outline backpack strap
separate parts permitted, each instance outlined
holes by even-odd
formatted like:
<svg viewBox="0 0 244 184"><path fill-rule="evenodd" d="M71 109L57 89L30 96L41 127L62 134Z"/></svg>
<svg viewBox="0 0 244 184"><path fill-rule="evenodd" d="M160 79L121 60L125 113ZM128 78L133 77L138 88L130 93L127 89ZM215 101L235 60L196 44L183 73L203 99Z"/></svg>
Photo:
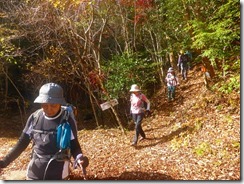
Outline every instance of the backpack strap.
<svg viewBox="0 0 244 184"><path fill-rule="evenodd" d="M40 109L34 112L33 117L32 128L32 132L35 133L45 134L47 135L54 134L52 135L58 134L57 137L57 146L61 147L60 148L61 151L62 149L61 145L67 145L69 148L70 144L68 143L63 143L64 139L63 135L68 136L72 135L71 134L71 129L69 124L68 121L70 115L70 111L69 110L64 108L64 112L62 113L62 117L60 121L60 124L55 128L57 129L51 130L43 130L43 122L41 125L41 129L39 130L35 129L35 127L37 124L40 118L41 113L43 113L43 109ZM68 130L68 134L67 132Z"/></svg>
<svg viewBox="0 0 244 184"><path fill-rule="evenodd" d="M66 142L64 141L68 139L70 141L71 132L71 128L68 122L68 119L70 114L69 110L68 110L64 108L64 112L62 114L61 121L59 125L57 126L55 130L46 131L41 129L42 130L36 130L35 127L37 124L40 118L41 113L43 113L43 109L40 109L33 113L33 121L32 123L33 127L32 131L36 133L45 134L57 134L57 146L59 146L59 151L53 155L40 155L36 153L34 149L32 151L32 156L39 158L48 160L47 166L46 167L44 173L43 179L45 179L47 170L49 167L50 163L54 160L63 162L64 161L70 161L71 156L70 147L70 142ZM65 146L65 148L62 148L62 146ZM34 141L33 143L32 147L34 145ZM42 125L41 128L43 128Z"/></svg>
<svg viewBox="0 0 244 184"><path fill-rule="evenodd" d="M43 113L43 109L42 108L37 110L36 110L33 115L33 119L32 126L35 127L39 119L41 113Z"/></svg>
<svg viewBox="0 0 244 184"><path fill-rule="evenodd" d="M70 111L68 109L64 109L64 111L63 120L69 121L68 120L68 119L70 115Z"/></svg>
<svg viewBox="0 0 244 184"><path fill-rule="evenodd" d="M176 83L177 86L178 81L177 83L176 76L173 74L174 79Z"/></svg>
<svg viewBox="0 0 244 184"><path fill-rule="evenodd" d="M147 109L148 104L147 103L144 99L143 101L142 94L143 93L140 93L140 97L139 97L142 102L142 107L145 112Z"/></svg>

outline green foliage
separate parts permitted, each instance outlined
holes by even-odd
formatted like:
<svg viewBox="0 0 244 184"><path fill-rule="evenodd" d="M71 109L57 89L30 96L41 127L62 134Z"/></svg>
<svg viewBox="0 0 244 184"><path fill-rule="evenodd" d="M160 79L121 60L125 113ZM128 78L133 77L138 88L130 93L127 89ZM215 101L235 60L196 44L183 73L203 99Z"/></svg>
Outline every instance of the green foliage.
<svg viewBox="0 0 244 184"><path fill-rule="evenodd" d="M150 17L155 17L153 21L150 20L148 27L150 27L153 31L158 30L159 34L162 35L162 39L163 39L165 45L163 45L164 49L171 50L179 52L182 49L187 50L185 49L189 49L189 45L191 45L191 36L188 32L188 22L185 18L186 11L182 2L183 1L173 0L166 0L162 1L158 0L154 2L156 2L157 3L158 7L156 8L157 12L153 11L152 16Z"/></svg>
<svg viewBox="0 0 244 184"><path fill-rule="evenodd" d="M158 76L155 72L155 64L145 56L137 54L131 54L125 53L121 55L115 55L112 59L111 61L108 61L104 64L103 69L107 75L107 80L105 86L111 96L115 98L122 98L128 96L128 92L131 85L135 83L139 85L142 89L149 84L154 83L156 80L155 76Z"/></svg>
<svg viewBox="0 0 244 184"><path fill-rule="evenodd" d="M211 150L210 144L206 142L202 142L202 143L198 145L194 148L194 152L199 156L202 156L210 152Z"/></svg>
<svg viewBox="0 0 244 184"><path fill-rule="evenodd" d="M132 1L126 1L130 5L120 4L116 1L101 1L81 2L77 0L66 1L62 0L39 1L39 0L32 1L26 0L19 7L11 1L5 1L11 9L0 7L5 16L0 17L3 23L7 16L11 14L11 20L4 26L8 26L4 34L0 33L0 38L5 40L9 37L14 38L20 48L17 52L23 54L16 60L13 56L16 50L12 50L11 45L6 46L1 42L0 58L7 62L25 61L24 65L29 67L19 73L27 72L24 84L28 83L27 77L34 86L45 80L53 80L70 84L76 82L83 90L84 70L102 65L102 69L107 75L105 86L111 96L118 98L128 96L128 91L132 83L136 83L145 90L153 85L157 79L159 68L169 61L168 52L176 53L181 49L188 49L197 50L210 59L213 63L217 60L224 63L217 69L229 76L231 71L240 69L240 61L235 61L240 52L240 3L236 1L214 1L204 0L200 1L190 0L185 1L171 0L155 0L152 7L138 9ZM239 78L232 75L228 82L220 84L220 89L226 93L239 88L238 84ZM138 24L134 21L137 15L142 16ZM133 53L125 53L128 50L133 49ZM195 62L201 62L201 57L198 58ZM114 53L123 53L122 55L114 55Z"/></svg>
<svg viewBox="0 0 244 184"><path fill-rule="evenodd" d="M234 41L240 40L240 6L238 1L228 1L227 3L221 6L217 9L215 13L206 20L202 21L203 20L196 20L192 21L192 26L194 30L194 41L192 47L203 50L202 56L207 56L210 60L215 61L215 59L219 59L228 58L232 55L236 55L240 49L240 45L233 44Z"/></svg>
<svg viewBox="0 0 244 184"><path fill-rule="evenodd" d="M216 109L220 111L224 108L223 105L221 105L221 104L217 106Z"/></svg>
<svg viewBox="0 0 244 184"><path fill-rule="evenodd" d="M223 81L216 84L213 88L214 89L215 89L225 94L229 94L233 92L233 91L237 91L235 92L240 93L240 75L234 75L236 76L230 77L227 81Z"/></svg>
<svg viewBox="0 0 244 184"><path fill-rule="evenodd" d="M182 141L183 143L182 139L179 139L175 138L171 140L170 149L171 147L172 151L178 151L176 150L180 149L181 145L182 147Z"/></svg>
<svg viewBox="0 0 244 184"><path fill-rule="evenodd" d="M17 64L17 62L14 57L16 48L15 47L15 46L11 44L11 43L7 41L3 38L0 41L0 57L3 62L4 63L8 63Z"/></svg>
<svg viewBox="0 0 244 184"><path fill-rule="evenodd" d="M203 123L200 118L197 118L195 121L195 130L199 131L202 127L203 125Z"/></svg>
<svg viewBox="0 0 244 184"><path fill-rule="evenodd" d="M240 142L234 141L233 140L232 146L233 148L240 149Z"/></svg>

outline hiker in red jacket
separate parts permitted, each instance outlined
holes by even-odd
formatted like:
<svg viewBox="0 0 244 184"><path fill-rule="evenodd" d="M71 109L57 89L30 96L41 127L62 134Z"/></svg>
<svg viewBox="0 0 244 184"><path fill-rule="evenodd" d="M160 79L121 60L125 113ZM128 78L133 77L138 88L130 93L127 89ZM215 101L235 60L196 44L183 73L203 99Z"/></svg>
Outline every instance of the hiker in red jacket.
<svg viewBox="0 0 244 184"><path fill-rule="evenodd" d="M13 148L0 162L0 168L6 167L17 158L27 147L32 139L33 145L32 156L27 169L27 180L58 180L67 179L69 176L69 169L71 156L75 159L74 167L80 166L85 174L85 168L88 164L88 160L87 157L83 156L77 136L77 126L73 115L69 115L70 111L65 108L66 101L63 96L63 89L58 84L52 83L47 83L40 88L39 95L35 100L34 103L40 103L42 108L31 114L28 119L25 127L17 143ZM61 125L67 125L67 127L62 127L66 134L59 134L57 127L63 126ZM67 146L64 150L63 147L65 142L60 140L64 139L65 135ZM57 138L61 136L61 138Z"/></svg>

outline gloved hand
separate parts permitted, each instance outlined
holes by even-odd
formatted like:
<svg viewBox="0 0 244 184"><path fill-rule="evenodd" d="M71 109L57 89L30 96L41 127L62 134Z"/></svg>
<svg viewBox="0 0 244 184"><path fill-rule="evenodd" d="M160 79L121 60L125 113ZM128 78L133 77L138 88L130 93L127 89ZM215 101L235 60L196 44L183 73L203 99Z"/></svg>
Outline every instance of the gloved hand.
<svg viewBox="0 0 244 184"><path fill-rule="evenodd" d="M149 117L151 114L150 110L146 110L145 115L147 117Z"/></svg>
<svg viewBox="0 0 244 184"><path fill-rule="evenodd" d="M84 180L87 180L86 172L86 168L89 164L89 160L88 157L84 156L83 156L78 160L78 164L82 170L84 178Z"/></svg>
<svg viewBox="0 0 244 184"><path fill-rule="evenodd" d="M80 159L81 160L77 162L82 165L83 169L84 168L88 167L89 163L89 161L88 157L84 156Z"/></svg>

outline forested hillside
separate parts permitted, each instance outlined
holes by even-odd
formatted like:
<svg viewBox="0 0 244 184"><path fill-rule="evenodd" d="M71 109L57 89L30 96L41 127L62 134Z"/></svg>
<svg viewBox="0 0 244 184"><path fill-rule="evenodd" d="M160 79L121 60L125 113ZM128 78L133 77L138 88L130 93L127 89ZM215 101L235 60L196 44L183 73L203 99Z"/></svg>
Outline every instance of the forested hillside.
<svg viewBox="0 0 244 184"><path fill-rule="evenodd" d="M201 72L196 68L190 72L189 81L181 83L177 90L176 101L168 103L164 88L162 88L155 94L151 100L153 105L152 110L152 115L144 120L143 125L147 139L141 142L135 147L131 146L131 142L134 134L134 129L128 129L124 135L121 130L116 128L98 129L94 130L84 129L82 122L78 122L79 130L79 140L83 150L84 154L88 156L90 160L90 164L87 169L88 179L91 180L240 180L241 175L240 170L240 99L237 94L222 97L217 94L206 89L204 85L204 79ZM6 180L21 179L25 179L26 168L30 158L30 147L13 163L7 168L3 169L0 178ZM22 128L15 126L18 117L12 117L6 124L5 128L0 131L1 135L0 142L2 146L0 153L0 157L4 156L7 151L14 145ZM83 180L83 176L81 170L72 170L71 180Z"/></svg>
<svg viewBox="0 0 244 184"><path fill-rule="evenodd" d="M115 125L124 126L126 119L126 112L113 109L110 114L101 111L100 104L108 100L116 98L125 108L128 104L128 92L132 84L136 83L143 89L148 96L152 96L164 83L164 78L169 67L176 68L179 51L191 53L191 66L200 64L213 80L210 87L225 94L234 91L239 91L240 75L240 2L228 0L224 1L186 1L170 0L166 1L154 0L112 0L104 1L96 0L89 2L81 0L36 0L32 1L22 0L11 1L3 0L0 4L0 69L0 100L2 113L10 113L17 110L21 116L22 124L33 106L33 100L37 96L40 86L47 82L55 82L61 85L64 89L67 101L78 107L82 113L95 119L97 127L104 126L104 116L114 117ZM105 126L115 126L108 123Z"/></svg>
<svg viewBox="0 0 244 184"><path fill-rule="evenodd" d="M0 5L0 101L1 135L0 140L3 146L0 152L0 159L14 145L30 114L39 107L33 103L42 85L48 82L58 83L64 90L66 100L78 108L77 118L79 129L80 143L91 160L88 171L90 179L150 179L189 180L193 179L220 180L240 180L240 21L240 1L224 0L219 1L207 0L94 0L1 0ZM133 126L129 126L131 119L129 115L129 91L132 84L138 84L145 94L152 102L152 114L143 123L148 139L140 143L137 148L130 147ZM175 70L180 80L175 101L167 103L165 77L170 66ZM182 80L178 70L178 60L180 53L188 53L190 70L188 80ZM25 170L28 159L28 149L22 158L1 172L1 178L8 178L11 171ZM120 104L103 111L100 105L111 100L116 100ZM79 171L75 171L71 179L80 179Z"/></svg>

